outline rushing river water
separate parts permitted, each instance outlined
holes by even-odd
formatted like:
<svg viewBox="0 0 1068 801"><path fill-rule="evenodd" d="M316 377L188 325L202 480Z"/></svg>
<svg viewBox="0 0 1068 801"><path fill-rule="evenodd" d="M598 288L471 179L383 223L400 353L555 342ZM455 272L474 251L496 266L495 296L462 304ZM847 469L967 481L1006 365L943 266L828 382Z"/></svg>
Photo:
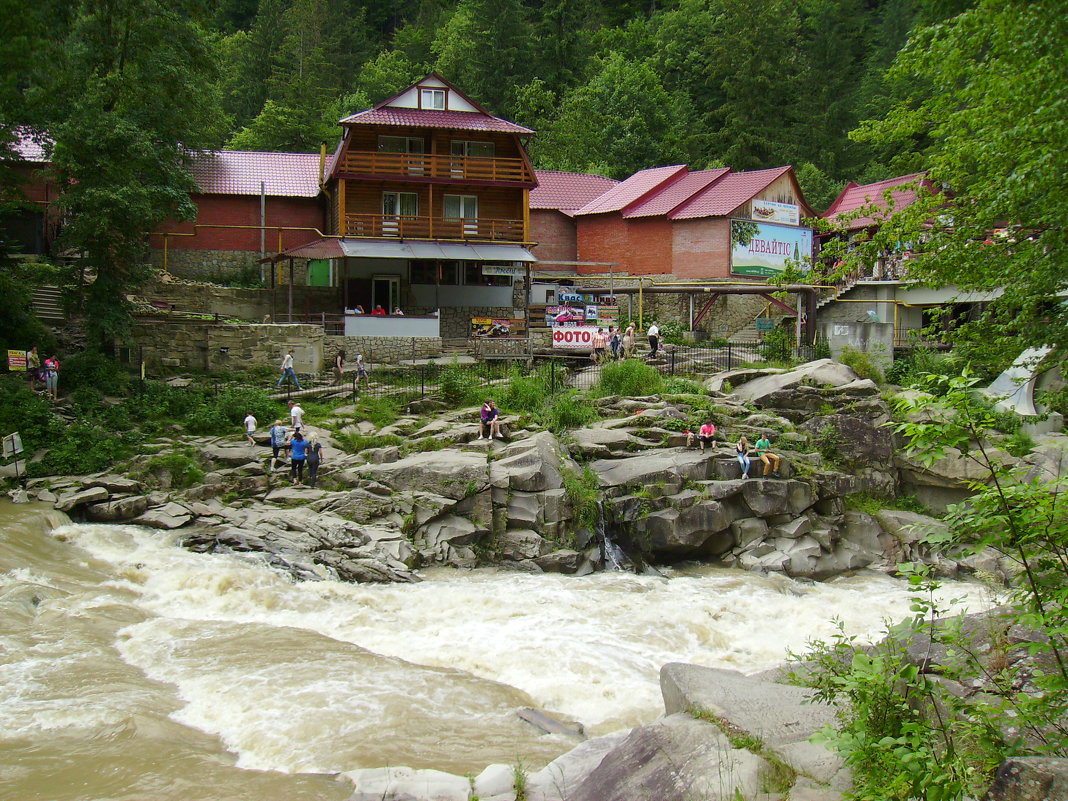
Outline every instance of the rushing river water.
<svg viewBox="0 0 1068 801"><path fill-rule="evenodd" d="M175 546L170 534L131 526L73 525L49 531L43 508L0 503L0 799L55 801L116 799L293 801L347 798L351 789L327 773L399 764L473 774L494 761L538 767L575 745L565 737L542 735L514 715L519 707L533 706L581 722L592 735L651 721L663 712L657 674L664 662L681 661L751 672L773 666L812 637L828 636L838 616L852 633L875 638L884 621L909 614L905 584L873 572L818 585L710 567L676 572L668 579L607 572L581 578L482 571L432 571L416 585L356 585L332 582L297 583L251 556L196 554ZM965 599L965 608L982 608L991 601L976 584L948 583L941 595Z"/></svg>

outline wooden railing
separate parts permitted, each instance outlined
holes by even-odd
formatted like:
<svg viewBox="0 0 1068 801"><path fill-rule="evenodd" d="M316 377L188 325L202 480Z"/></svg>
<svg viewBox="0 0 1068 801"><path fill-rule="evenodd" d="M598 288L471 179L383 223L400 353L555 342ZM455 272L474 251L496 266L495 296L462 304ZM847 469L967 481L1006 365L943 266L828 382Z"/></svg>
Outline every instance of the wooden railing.
<svg viewBox="0 0 1068 801"><path fill-rule="evenodd" d="M525 162L518 158L466 157L462 156L394 153L371 151L350 151L343 160L341 169L343 173L366 175L401 176L412 176L429 178L454 179L461 182L468 180L533 182L533 175Z"/></svg>
<svg viewBox="0 0 1068 801"><path fill-rule="evenodd" d="M510 220L479 218L433 218L425 216L399 216L360 214L346 214L344 235L348 237L389 237L417 239L467 239L497 241L524 241L523 220Z"/></svg>

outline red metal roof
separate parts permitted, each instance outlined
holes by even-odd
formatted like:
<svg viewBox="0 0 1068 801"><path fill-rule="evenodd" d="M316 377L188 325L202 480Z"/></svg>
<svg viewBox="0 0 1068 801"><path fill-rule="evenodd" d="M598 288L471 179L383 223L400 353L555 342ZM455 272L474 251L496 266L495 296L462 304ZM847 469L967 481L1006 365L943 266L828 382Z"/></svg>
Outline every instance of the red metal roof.
<svg viewBox="0 0 1068 801"><path fill-rule="evenodd" d="M631 204L644 199L666 183L688 172L686 165L666 166L639 171L578 210L575 215L583 215L621 211Z"/></svg>
<svg viewBox="0 0 1068 801"><path fill-rule="evenodd" d="M339 122L344 125L368 124L406 126L523 134L534 134L532 130L491 115L477 112L454 111L389 107L371 108L349 116Z"/></svg>
<svg viewBox="0 0 1068 801"><path fill-rule="evenodd" d="M716 168L718 169L689 172L646 198L625 208L622 217L627 218L669 215L672 211L730 172L730 168Z"/></svg>
<svg viewBox="0 0 1068 801"><path fill-rule="evenodd" d="M916 200L918 187L932 191L932 185L925 177L925 173L917 173L864 185L849 182L832 204L822 216L834 222L839 216L866 206L873 206L885 210L887 206L885 192L890 191L895 211L909 206ZM879 224L880 221L869 214L847 221L847 230L855 230Z"/></svg>
<svg viewBox="0 0 1068 801"><path fill-rule="evenodd" d="M570 215L616 186L619 182L613 179L597 175L557 171L535 170L535 176L539 185L530 192L529 201L530 209L554 209Z"/></svg>
<svg viewBox="0 0 1068 801"><path fill-rule="evenodd" d="M319 195L319 154L242 151L202 151L195 156L191 171L202 194L260 195L262 182L265 193L270 196L315 197Z"/></svg>
<svg viewBox="0 0 1068 801"><path fill-rule="evenodd" d="M726 216L758 194L769 185L791 169L788 165L777 168L728 174L706 188L667 215L672 219L685 219L718 216Z"/></svg>
<svg viewBox="0 0 1068 801"><path fill-rule="evenodd" d="M273 261L283 258L320 259L328 259L343 258L346 254L337 238L320 238L296 247L291 248L273 257Z"/></svg>
<svg viewBox="0 0 1068 801"><path fill-rule="evenodd" d="M48 163L44 147L41 142L23 129L16 131L11 150L20 161L36 163Z"/></svg>

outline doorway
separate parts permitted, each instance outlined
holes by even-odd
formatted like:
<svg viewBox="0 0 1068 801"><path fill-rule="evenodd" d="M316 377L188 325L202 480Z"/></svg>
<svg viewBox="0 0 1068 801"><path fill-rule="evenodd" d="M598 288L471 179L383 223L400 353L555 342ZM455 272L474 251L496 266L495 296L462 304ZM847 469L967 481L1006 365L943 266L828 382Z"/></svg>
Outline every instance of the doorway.
<svg viewBox="0 0 1068 801"><path fill-rule="evenodd" d="M390 275L375 275L372 280L372 309L379 304L390 314L399 304L400 293L399 288L400 276Z"/></svg>

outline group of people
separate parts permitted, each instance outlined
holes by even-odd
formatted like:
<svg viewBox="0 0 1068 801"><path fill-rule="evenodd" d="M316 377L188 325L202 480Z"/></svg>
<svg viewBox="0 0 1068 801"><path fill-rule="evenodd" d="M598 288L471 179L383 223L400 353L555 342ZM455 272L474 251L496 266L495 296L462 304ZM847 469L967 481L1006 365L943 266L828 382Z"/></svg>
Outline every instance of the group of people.
<svg viewBox="0 0 1068 801"><path fill-rule="evenodd" d="M389 316L390 313L380 304L377 304L370 313L371 316ZM357 304L352 311L352 313L359 315L367 314L362 306L362 305ZM395 306L392 315L395 316L404 316L404 313L399 306Z"/></svg>
<svg viewBox="0 0 1068 801"><path fill-rule="evenodd" d="M748 479L752 461L751 456L756 455L764 467L763 476L773 475L778 478L781 461L781 457L771 451L771 441L763 434L752 447L746 437L742 436L735 445L735 454L740 466L743 479ZM701 452L705 452L707 446L714 446L716 441L716 428L712 420L708 419L700 426L696 439L700 446ZM693 435L688 436L688 445L692 443Z"/></svg>
<svg viewBox="0 0 1068 801"><path fill-rule="evenodd" d="M622 333L618 326L610 326L606 329L600 326L592 336L592 343L591 360L596 363L600 363L610 359L614 360L633 357L636 344L635 324L631 322ZM658 325L654 322L650 326L647 332L649 347L649 358L655 358L660 352L660 331Z"/></svg>
<svg viewBox="0 0 1068 801"><path fill-rule="evenodd" d="M303 390L298 377L294 369L294 350L290 349L283 357L280 367L281 373L275 389L280 389L287 381L291 382L297 391ZM343 373L347 356L345 350L339 350L335 356L332 370L334 374L334 385L341 385L343 378ZM369 388L370 384L368 370L362 354L356 354L356 375L357 381L364 380Z"/></svg>
<svg viewBox="0 0 1068 801"><path fill-rule="evenodd" d="M314 435L304 438L303 409L296 403L290 400L290 424L287 428L280 419L275 420L268 433L272 450L270 466L271 472L277 472L279 468L278 463L281 458L284 467L285 452L288 451L290 462L290 477L293 485L304 486L304 471L306 466L308 471L308 486L316 488L318 471L323 458L323 448ZM259 422L249 411L244 419L244 424L247 440L250 446L255 446L255 434Z"/></svg>
<svg viewBox="0 0 1068 801"><path fill-rule="evenodd" d="M36 390L42 384L47 397L54 402L58 400L58 383L60 364L58 358L53 354L42 361L35 344L26 354L26 366L31 389Z"/></svg>

